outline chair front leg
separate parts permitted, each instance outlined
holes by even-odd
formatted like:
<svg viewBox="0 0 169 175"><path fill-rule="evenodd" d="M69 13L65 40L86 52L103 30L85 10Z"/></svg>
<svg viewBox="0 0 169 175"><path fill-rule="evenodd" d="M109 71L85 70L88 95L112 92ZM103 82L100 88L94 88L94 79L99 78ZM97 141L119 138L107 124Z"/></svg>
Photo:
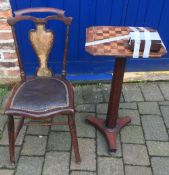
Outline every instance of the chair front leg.
<svg viewBox="0 0 169 175"><path fill-rule="evenodd" d="M81 161L79 150L78 142L75 123L73 116L74 115L69 115L68 118L68 123L70 131L72 144L74 150L76 162L78 163L82 162Z"/></svg>
<svg viewBox="0 0 169 175"><path fill-rule="evenodd" d="M8 118L8 133L9 143L9 147L10 159L11 163L15 163L15 159L14 155L15 151L15 130L14 119L12 115L9 115Z"/></svg>

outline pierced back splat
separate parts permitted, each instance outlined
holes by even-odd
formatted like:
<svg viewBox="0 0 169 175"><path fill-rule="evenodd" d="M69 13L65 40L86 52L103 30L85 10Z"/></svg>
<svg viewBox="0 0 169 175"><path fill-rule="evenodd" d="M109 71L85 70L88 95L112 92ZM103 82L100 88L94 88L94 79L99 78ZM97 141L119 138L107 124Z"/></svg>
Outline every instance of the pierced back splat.
<svg viewBox="0 0 169 175"><path fill-rule="evenodd" d="M52 76L52 72L49 69L47 64L48 60L48 57L50 53L53 43L54 39L54 35L52 31L48 30L45 29L45 24L36 24L36 30L31 30L29 34L29 37L32 45L36 53L39 60L40 66L37 71L37 76L46 77L50 77Z"/></svg>
<svg viewBox="0 0 169 175"><path fill-rule="evenodd" d="M66 17L63 10L52 8L38 7L40 8L36 8L24 9L14 12L16 17L12 17L7 20L8 24L11 26L13 35L14 37L14 41L17 53L21 75L22 82L23 81L27 80L26 79L25 71L24 71L22 63L22 57L21 57L16 36L15 24L21 21L31 21L35 24L36 28L37 29L31 30L30 29L29 35L29 39L35 52L37 56L39 61L39 65L38 69L36 73L36 76L45 77L50 77L54 75L48 67L48 59L52 46L54 43L54 35L53 31L49 30L46 30L45 24L50 20L60 21L66 25L65 41L64 52L62 62L62 66L61 79L65 80L66 78L67 53L68 49L69 32L69 28L72 22L72 17ZM44 18L37 18L33 16L26 15L24 15L28 13L32 13L35 12L44 12L55 13Z"/></svg>

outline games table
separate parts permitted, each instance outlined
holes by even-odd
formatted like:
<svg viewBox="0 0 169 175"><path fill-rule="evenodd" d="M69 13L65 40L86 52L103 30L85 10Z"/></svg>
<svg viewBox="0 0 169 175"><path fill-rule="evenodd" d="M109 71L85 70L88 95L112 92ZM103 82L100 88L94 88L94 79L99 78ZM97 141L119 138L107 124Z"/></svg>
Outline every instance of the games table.
<svg viewBox="0 0 169 175"><path fill-rule="evenodd" d="M116 147L116 140L117 136L121 129L131 122L130 116L122 117L118 117L118 112L122 87L123 80L125 68L127 57L135 57L133 58L143 57L145 53L141 50L137 53L138 48L134 51L130 48L129 43L129 36L128 38L129 33L134 31L136 32L144 32L147 30L151 32L156 31L148 28L143 28L123 27L101 26L96 27L91 27L87 28L86 33L86 51L94 56L108 56L115 57L115 63L113 75L109 100L106 120L100 118L96 118L96 116L88 116L86 120L89 123L99 129L101 133L105 136L108 146L110 152L115 152L117 148ZM155 52L149 51L147 58L159 58L166 54L167 52L162 42L159 52ZM149 44L149 49L151 47ZM135 52L135 56L134 53L132 53Z"/></svg>

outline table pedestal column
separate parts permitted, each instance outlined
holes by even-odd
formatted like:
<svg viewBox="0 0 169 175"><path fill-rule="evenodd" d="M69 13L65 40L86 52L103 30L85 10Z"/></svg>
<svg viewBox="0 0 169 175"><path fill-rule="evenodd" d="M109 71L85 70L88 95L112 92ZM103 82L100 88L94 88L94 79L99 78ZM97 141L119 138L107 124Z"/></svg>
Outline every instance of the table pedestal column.
<svg viewBox="0 0 169 175"><path fill-rule="evenodd" d="M93 116L88 116L87 121L88 122L92 125L94 126L101 131L101 132L105 137L108 144L109 150L109 151L114 152L116 151L116 140L117 136L121 129L129 123L131 122L131 121L130 117L119 117L118 119L118 111L119 107L120 99L122 88L123 79L125 70L126 58L116 58L115 62L115 66L113 76L109 101L108 107L107 116L106 120L100 119Z"/></svg>

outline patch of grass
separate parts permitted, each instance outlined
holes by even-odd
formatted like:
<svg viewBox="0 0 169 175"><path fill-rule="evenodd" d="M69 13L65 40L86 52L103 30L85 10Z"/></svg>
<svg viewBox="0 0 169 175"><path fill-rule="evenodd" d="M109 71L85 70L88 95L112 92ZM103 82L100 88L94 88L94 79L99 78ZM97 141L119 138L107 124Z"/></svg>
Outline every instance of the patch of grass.
<svg viewBox="0 0 169 175"><path fill-rule="evenodd" d="M0 86L0 96L5 96L9 90L8 86Z"/></svg>

